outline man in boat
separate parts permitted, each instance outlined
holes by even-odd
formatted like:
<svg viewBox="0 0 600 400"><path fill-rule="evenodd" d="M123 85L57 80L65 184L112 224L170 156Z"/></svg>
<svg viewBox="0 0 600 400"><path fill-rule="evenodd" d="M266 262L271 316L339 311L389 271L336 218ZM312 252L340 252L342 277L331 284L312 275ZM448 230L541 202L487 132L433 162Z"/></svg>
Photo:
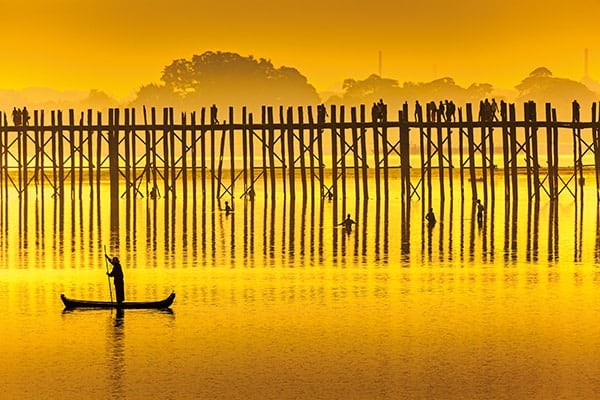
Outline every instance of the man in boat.
<svg viewBox="0 0 600 400"><path fill-rule="evenodd" d="M117 303L122 303L124 300L124 284L123 273L121 265L119 260L116 256L112 258L105 254L106 259L112 264L113 268L111 272L107 272L108 277L113 277L116 296Z"/></svg>

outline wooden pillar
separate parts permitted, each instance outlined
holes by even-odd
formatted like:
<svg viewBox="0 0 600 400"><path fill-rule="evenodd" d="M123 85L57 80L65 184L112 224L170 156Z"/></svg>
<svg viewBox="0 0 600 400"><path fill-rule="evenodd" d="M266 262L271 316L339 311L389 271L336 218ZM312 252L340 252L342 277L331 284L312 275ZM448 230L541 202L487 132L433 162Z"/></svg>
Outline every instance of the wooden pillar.
<svg viewBox="0 0 600 400"><path fill-rule="evenodd" d="M368 185L368 174L367 151L367 142L366 144L367 136L367 129L366 112L365 105L360 105L360 148L362 161L361 168L362 172L363 192L364 199L368 200L369 196Z"/></svg>
<svg viewBox="0 0 600 400"><path fill-rule="evenodd" d="M58 157L58 180L59 194L62 199L64 195L64 186L65 174L64 169L65 165L64 150L64 141L63 139L64 135L64 131L62 117L62 112L58 110L57 115L58 131L57 135Z"/></svg>
<svg viewBox="0 0 600 400"><path fill-rule="evenodd" d="M464 199L464 135L464 130L463 119L462 108L458 108L458 119L459 123L458 127L459 137L459 161L460 165L459 169L460 175L461 199Z"/></svg>
<svg viewBox="0 0 600 400"><path fill-rule="evenodd" d="M300 105L297 110L298 110L298 122L299 130L298 128L299 149L300 147L299 157L301 174L302 188L303 193L302 198L306 200L307 194L307 185L306 168L306 164L305 160L306 150L304 138L304 122L303 109ZM312 151L310 153L311 158L312 160Z"/></svg>
<svg viewBox="0 0 600 400"><path fill-rule="evenodd" d="M381 130L382 154L383 168L384 184L384 188L385 198L388 199L389 191L389 164L388 143L387 120L387 105L383 105L383 118Z"/></svg>
<svg viewBox="0 0 600 400"><path fill-rule="evenodd" d="M553 172L553 179L554 183L553 183L555 191L555 197L558 201L559 189L559 182L558 184L559 176L559 165L558 150L559 146L558 141L558 131L557 120L556 109L553 108L551 112L552 112L552 140L554 145L553 148L553 161L554 165ZM558 232L555 233L558 235Z"/></svg>
<svg viewBox="0 0 600 400"><path fill-rule="evenodd" d="M283 186L283 190L284 196L287 196L287 162L286 157L285 138L286 126L284 120L284 115L283 106L279 106L279 137L275 140L275 144L279 139L280 145L281 175L281 179ZM275 151L274 147L271 151Z"/></svg>
<svg viewBox="0 0 600 400"><path fill-rule="evenodd" d="M338 189L337 180L338 176L337 149L337 110L335 105L331 105L331 135L332 173L332 182L331 189L334 199L334 226L337 222L337 209L336 207L337 203Z"/></svg>
<svg viewBox="0 0 600 400"><path fill-rule="evenodd" d="M275 144L274 135L273 108L268 106L267 110L268 126L268 145L269 155L268 153L269 160L271 193L271 199L274 201L276 197L275 164L274 149L274 142Z"/></svg>
<svg viewBox="0 0 600 400"><path fill-rule="evenodd" d="M507 105L505 101L501 101L500 107L500 111L502 126L502 136L503 158L504 187L504 195L505 201L508 201L510 197L509 164L509 134L507 120Z"/></svg>
<svg viewBox="0 0 600 400"><path fill-rule="evenodd" d="M167 137L169 138L169 149L170 153L168 159L169 159L171 176L170 179L169 187L172 193L172 197L176 199L176 183L177 173L175 151L176 146L175 144L176 136L175 131L174 110L171 106L169 109L169 124L168 133Z"/></svg>
<svg viewBox="0 0 600 400"><path fill-rule="evenodd" d="M380 133L378 129L378 121L375 106L372 110L372 118L373 140L374 161L375 167L376 194L377 199L380 195L380 156L379 149L380 137Z"/></svg>
<svg viewBox="0 0 600 400"><path fill-rule="evenodd" d="M437 149L438 163L439 177L439 181L440 189L439 187L440 200L443 205L445 198L445 187L444 172L443 137L442 116L441 118L441 114L437 119L437 128L436 126L437 133Z"/></svg>
<svg viewBox="0 0 600 400"><path fill-rule="evenodd" d="M124 151L125 177L125 195L129 201L131 195L131 163L131 149L130 142L131 138L130 123L130 110L127 108L125 108L124 113L124 126L123 135L124 133L123 141ZM119 127L117 127L117 132L119 132ZM127 223L129 223L129 218L127 218Z"/></svg>
<svg viewBox="0 0 600 400"><path fill-rule="evenodd" d="M552 117L551 116L551 105L548 101L545 105L546 121L546 136L547 158L547 171L549 191L549 195L551 200L555 200L555 191L553 175L554 168L553 149L554 145L553 138L552 129L550 125Z"/></svg>
<svg viewBox="0 0 600 400"><path fill-rule="evenodd" d="M487 179L488 175L488 167L487 144L487 134L489 126L487 121L482 121L481 130L481 139L480 146L482 165L482 177L484 202L487 206L488 200L488 183ZM488 123L491 124L491 122Z"/></svg>
<svg viewBox="0 0 600 400"><path fill-rule="evenodd" d="M200 124L201 128L200 135L201 135L200 142L200 148L201 156L200 154L201 181L202 197L204 201L206 194L206 167L207 169L206 160L206 138L207 130L205 129L206 123L206 109L203 107L201 111L201 117Z"/></svg>
<svg viewBox="0 0 600 400"><path fill-rule="evenodd" d="M476 176L475 171L474 148L474 136L473 125L472 106L470 103L466 105L467 130L468 134L469 160L469 170L471 183L472 195L472 200L474 201L478 198L477 193Z"/></svg>
<svg viewBox="0 0 600 400"><path fill-rule="evenodd" d="M352 135L353 157L353 169L355 185L355 196L357 203L360 198L360 188L359 165L359 158L358 156L359 152L358 129L359 129L357 121L357 111L356 107L351 107L351 127Z"/></svg>
<svg viewBox="0 0 600 400"><path fill-rule="evenodd" d="M264 183L264 197L266 201L268 194L268 185L267 162L267 152L268 148L267 144L269 139L269 129L267 129L267 108L263 105L261 109L261 128L262 160L262 172Z"/></svg>
<svg viewBox="0 0 600 400"><path fill-rule="evenodd" d="M169 145L171 132L169 128L169 109L165 107L163 110L163 130L162 134L163 148L163 157L164 163L163 167L164 171L163 175L164 183L164 198L168 201L170 194L169 195L170 190L169 181L170 169L169 167L171 162L170 157Z"/></svg>
<svg viewBox="0 0 600 400"><path fill-rule="evenodd" d="M108 142L109 156L110 186L111 223L111 231L116 232L118 231L119 223L119 141L117 124L118 126L118 109L109 109L109 116Z"/></svg>
<svg viewBox="0 0 600 400"><path fill-rule="evenodd" d="M516 111L515 104L509 104L509 130L508 130L510 141L511 176L512 198L515 205L517 204L518 196L518 182L517 155L517 138L516 115Z"/></svg>
<svg viewBox="0 0 600 400"><path fill-rule="evenodd" d="M248 192L250 187L248 181L249 169L248 150L248 132L252 130L248 128L248 119L247 110L245 106L242 109L242 158L243 187L244 189L242 196L245 197Z"/></svg>
<svg viewBox="0 0 600 400"><path fill-rule="evenodd" d="M448 176L450 192L450 197L453 198L454 189L453 186L453 168L454 168L452 160L452 151L453 153L452 144L452 130L450 125L452 121L447 121L448 126L447 129L447 154L448 172Z"/></svg>
<svg viewBox="0 0 600 400"><path fill-rule="evenodd" d="M536 103L531 102L531 107L530 109L532 121L532 127L530 135L531 138L530 155L532 159L533 173L533 181L534 195L538 200L540 197L540 185L541 187L540 178L539 160L538 143L538 131L537 116Z"/></svg>
<svg viewBox="0 0 600 400"><path fill-rule="evenodd" d="M131 158L132 162L131 167L131 179L132 189L134 192L134 197L137 197L138 193L136 182L138 178L137 175L137 155L136 144L137 140L136 125L136 118L135 107L130 109L131 116L130 125L131 147ZM135 209L134 214L135 216Z"/></svg>
<svg viewBox="0 0 600 400"><path fill-rule="evenodd" d="M198 139L197 134L198 134L196 117L196 113L195 111L191 113L191 157L192 183L192 190L193 194L194 204L197 196L197 145Z"/></svg>
<svg viewBox="0 0 600 400"><path fill-rule="evenodd" d="M187 161L188 157L187 134L188 125L187 124L187 117L186 113L182 113L181 118L181 169L182 185L182 189L184 201L186 201L188 194L188 175L187 177L188 169Z"/></svg>
<svg viewBox="0 0 600 400"><path fill-rule="evenodd" d="M287 113L287 124L286 135L285 139L287 142L289 170L288 169L289 177L289 186L290 196L293 202L295 198L295 186L294 149L293 117L293 108L288 106ZM281 139L284 140L284 138Z"/></svg>
<svg viewBox="0 0 600 400"><path fill-rule="evenodd" d="M210 109L211 116L210 137L211 148L210 149L210 160L211 190L211 205L213 211L215 208L215 198L216 194L215 179L215 136L216 124L218 124L217 115L217 108L213 106Z"/></svg>
<svg viewBox="0 0 600 400"><path fill-rule="evenodd" d="M345 204L345 200L347 195L346 180L346 153L345 124L345 109L344 105L341 105L339 111L339 122L337 131L339 135L340 151L339 153L340 167L341 172L340 172L342 187L342 196L343 204Z"/></svg>
<svg viewBox="0 0 600 400"><path fill-rule="evenodd" d="M249 138L248 139L249 164L250 182L250 187L252 191L251 198L252 200L255 195L254 182L255 184L255 175L254 152L254 126L253 115L251 112L248 117L249 117L249 125L250 127L248 133Z"/></svg>
<svg viewBox="0 0 600 400"><path fill-rule="evenodd" d="M230 166L230 180L231 178L230 191L231 207L233 207L234 194L235 182L235 148L234 125L234 111L233 107L229 107L229 117L228 121L229 125L229 140Z"/></svg>
<svg viewBox="0 0 600 400"><path fill-rule="evenodd" d="M315 128L313 115L311 106L308 106L307 111L308 115L309 135L309 149L310 159L309 163L310 173L310 183L311 199L315 200L314 199L315 191L315 153L314 149L315 135Z"/></svg>

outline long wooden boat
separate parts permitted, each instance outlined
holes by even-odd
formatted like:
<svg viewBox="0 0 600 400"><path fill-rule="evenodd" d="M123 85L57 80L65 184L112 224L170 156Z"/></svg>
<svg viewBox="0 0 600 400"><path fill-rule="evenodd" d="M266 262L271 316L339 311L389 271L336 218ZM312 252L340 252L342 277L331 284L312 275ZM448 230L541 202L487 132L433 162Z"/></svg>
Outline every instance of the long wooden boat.
<svg viewBox="0 0 600 400"><path fill-rule="evenodd" d="M61 299L67 309L82 308L91 308L96 309L101 308L108 309L112 308L115 309L165 309L171 306L175 298L175 294L173 291L167 298L158 301L142 302L125 302L121 303L106 301L77 300L68 298L63 294L61 294Z"/></svg>

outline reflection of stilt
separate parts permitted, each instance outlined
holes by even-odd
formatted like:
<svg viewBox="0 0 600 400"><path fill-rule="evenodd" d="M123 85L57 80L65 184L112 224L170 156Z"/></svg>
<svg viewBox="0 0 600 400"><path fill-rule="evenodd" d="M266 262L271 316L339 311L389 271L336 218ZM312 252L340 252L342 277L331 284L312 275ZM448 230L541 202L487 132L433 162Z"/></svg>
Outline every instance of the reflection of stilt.
<svg viewBox="0 0 600 400"><path fill-rule="evenodd" d="M510 208L511 206L510 197L505 199L504 208L504 240L503 247L504 263L508 263L509 259L510 245Z"/></svg>
<svg viewBox="0 0 600 400"><path fill-rule="evenodd" d="M403 261L409 261L410 249L410 199L406 199L402 202L401 215L401 253Z"/></svg>
<svg viewBox="0 0 600 400"><path fill-rule="evenodd" d="M460 260L464 262L464 256L465 256L464 252L465 246L465 203L464 196L461 196L461 200L460 221L460 255Z"/></svg>
<svg viewBox="0 0 600 400"><path fill-rule="evenodd" d="M375 251L375 259L378 260L380 259L380 225L381 221L380 208L380 199L379 190L377 191L375 213L376 211L375 220L375 224L374 228L375 236L375 241L374 245Z"/></svg>
<svg viewBox="0 0 600 400"><path fill-rule="evenodd" d="M439 261L444 261L444 247L443 249L444 241L444 230L445 226L444 222L445 220L444 216L445 212L445 201L443 196L440 201L440 208L439 223L437 223L439 232L439 244L438 248L439 254Z"/></svg>
<svg viewBox="0 0 600 400"><path fill-rule="evenodd" d="M595 244L594 261L596 264L600 263L600 203L596 203L596 237Z"/></svg>
<svg viewBox="0 0 600 400"><path fill-rule="evenodd" d="M389 197L388 192L386 189L384 200L384 206L383 237L383 257L387 262L389 251ZM387 182L384 184L387 185Z"/></svg>
<svg viewBox="0 0 600 400"><path fill-rule="evenodd" d="M449 218L447 219L448 223L447 222L448 230L448 256L447 261L452 261L453 259L454 248L453 247L453 221L454 217L453 212L454 198L452 195L450 201Z"/></svg>
<svg viewBox="0 0 600 400"><path fill-rule="evenodd" d="M475 230L477 229L476 212L476 203L471 201L470 226L471 226L469 240L469 262L474 262L475 244Z"/></svg>
<svg viewBox="0 0 600 400"><path fill-rule="evenodd" d="M288 250L287 252L289 256L288 262L290 265L294 265L295 253L295 217L296 219L295 212L295 200L293 197L289 200L290 202L290 209L288 221L289 221L289 233ZM292 185L292 183L289 184Z"/></svg>
<svg viewBox="0 0 600 400"><path fill-rule="evenodd" d="M583 222L583 199L579 197L575 199L575 213L574 236L574 262L582 262L582 256Z"/></svg>
<svg viewBox="0 0 600 400"><path fill-rule="evenodd" d="M363 205L363 210L362 225L361 223L362 229L362 255L365 256L367 255L367 235L368 229L367 225L368 217L368 199L369 198L365 197Z"/></svg>
<svg viewBox="0 0 600 400"><path fill-rule="evenodd" d="M517 233L518 211L518 206L516 202L512 203L511 226L511 260L515 263L517 259L518 241Z"/></svg>

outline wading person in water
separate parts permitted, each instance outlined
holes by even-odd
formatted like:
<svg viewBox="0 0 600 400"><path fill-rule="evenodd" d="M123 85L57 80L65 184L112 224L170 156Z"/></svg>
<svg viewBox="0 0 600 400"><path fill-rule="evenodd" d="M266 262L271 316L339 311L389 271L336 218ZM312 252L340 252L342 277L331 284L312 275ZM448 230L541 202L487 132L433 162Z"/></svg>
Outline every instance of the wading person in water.
<svg viewBox="0 0 600 400"><path fill-rule="evenodd" d="M477 221L480 227L483 221L483 213L485 212L485 208L482 204L480 199L478 199L477 202L476 207L477 205Z"/></svg>
<svg viewBox="0 0 600 400"><path fill-rule="evenodd" d="M350 233L352 230L352 225L357 223L353 220L352 221L350 214L347 214L347 216L339 225L344 227L344 230L348 233Z"/></svg>
<svg viewBox="0 0 600 400"><path fill-rule="evenodd" d="M112 264L113 268L111 272L107 272L108 277L113 277L116 296L117 303L122 303L124 300L124 286L123 273L121 265L118 257L111 258L105 254L106 259Z"/></svg>
<svg viewBox="0 0 600 400"><path fill-rule="evenodd" d="M429 212L426 214L425 218L427 222L428 226L428 227L432 228L436 223L437 222L433 211L433 208L430 208Z"/></svg>

